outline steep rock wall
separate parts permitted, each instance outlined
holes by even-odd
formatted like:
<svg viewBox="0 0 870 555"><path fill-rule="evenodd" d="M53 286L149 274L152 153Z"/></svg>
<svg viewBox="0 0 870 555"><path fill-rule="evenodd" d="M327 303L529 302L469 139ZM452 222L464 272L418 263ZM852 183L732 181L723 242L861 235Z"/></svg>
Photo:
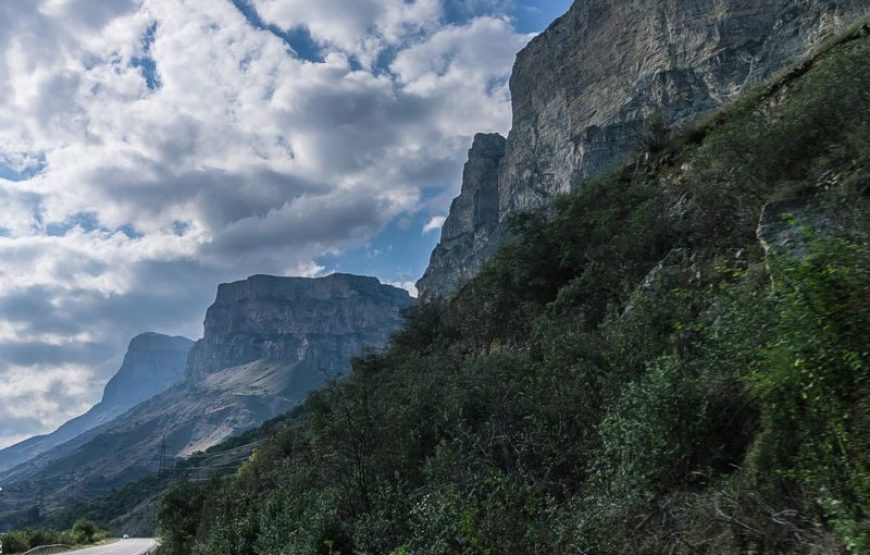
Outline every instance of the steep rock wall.
<svg viewBox="0 0 870 555"><path fill-rule="evenodd" d="M607 0L577 0L567 13L529 43L517 58L511 80L513 122L497 178L498 214L481 217L485 225L464 232L460 242L451 228L445 228L430 265L418 288L423 298L446 295L476 271L504 237L504 222L511 214L543 207L556 195L582 186L583 181L616 167L638 149L648 116L659 112L671 127L687 123L742 94L750 87L799 60L824 39L870 12L870 4L864 0L634 0L619 2ZM485 183L463 182L462 190L491 189L491 175L484 175ZM448 223L456 210L465 211L465 201L452 205Z"/></svg>
<svg viewBox="0 0 870 555"><path fill-rule="evenodd" d="M376 278L339 274L334 274L320 279L293 278L258 275L239 282L220 285L214 304L208 309L204 324L204 337L193 347L188 364L188 377L199 379L213 372L261 359L278 360L306 360L308 364L331 375L347 368L351 357L357 355L367 346L381 347L400 324L399 310L413 302L407 291L381 284Z"/></svg>

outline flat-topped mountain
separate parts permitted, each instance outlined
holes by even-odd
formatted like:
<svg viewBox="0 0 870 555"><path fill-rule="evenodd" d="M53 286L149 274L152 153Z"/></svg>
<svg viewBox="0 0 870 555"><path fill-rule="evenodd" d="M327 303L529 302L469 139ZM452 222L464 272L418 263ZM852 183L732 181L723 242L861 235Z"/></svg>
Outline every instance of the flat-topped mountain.
<svg viewBox="0 0 870 555"><path fill-rule="evenodd" d="M412 299L405 290L381 284L376 278L341 274L333 274L319 279L293 278L256 275L242 281L220 285L214 304L208 309L204 324L204 337L192 348L188 370L191 377L199 378L222 369L248 363L258 359L281 360L302 360L331 376L348 368L350 358L360 353L366 346L383 346L391 332L400 326L399 309L411 305Z"/></svg>
<svg viewBox="0 0 870 555"><path fill-rule="evenodd" d="M67 422L52 433L34 437L0 451L0 472L20 464L91 429L106 423L138 404L159 393L183 377L189 351L194 341L178 336L173 337L149 332L134 337L130 342L121 367L106 385L101 401L85 414Z"/></svg>
<svg viewBox="0 0 870 555"><path fill-rule="evenodd" d="M531 41L518 56L510 82L513 114L512 128L501 153L489 148L497 139L476 139L468 160L473 169L488 155L498 170L464 172L461 195L453 205L427 271L417 286L423 298L448 294L459 282L471 277L505 237L505 221L510 215L546 206L554 196L580 187L585 180L617 167L642 145L648 118L659 113L668 126L679 126L710 112L780 70L798 61L823 39L870 12L870 4L863 0L771 0L751 1L693 0L612 2L608 0L575 1L569 11ZM467 214L474 198L489 199L476 205L483 210L469 226Z"/></svg>

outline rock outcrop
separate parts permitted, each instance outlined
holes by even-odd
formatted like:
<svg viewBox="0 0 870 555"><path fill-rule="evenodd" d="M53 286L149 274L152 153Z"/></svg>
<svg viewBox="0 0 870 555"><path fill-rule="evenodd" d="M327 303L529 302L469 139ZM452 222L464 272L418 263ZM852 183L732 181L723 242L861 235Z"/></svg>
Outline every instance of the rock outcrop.
<svg viewBox="0 0 870 555"><path fill-rule="evenodd" d="M189 353L194 342L187 338L179 336L168 336L148 331L135 337L130 342L121 367L107 384L101 402L95 408L105 407L109 412L119 414L152 397L183 378Z"/></svg>
<svg viewBox="0 0 870 555"><path fill-rule="evenodd" d="M581 187L583 181L614 168L639 148L648 116L658 112L671 127L687 123L744 93L750 87L800 59L826 38L870 12L870 5L864 0L675 0L668 2L637 0L615 3L608 0L577 0L570 9L518 55L511 80L513 122L497 181L498 224L493 232L492 213L480 217L487 224L463 234L480 240L459 242L446 228L425 277L418 285L422 298L449 293L458 281L472 275L504 236L503 225L508 215L545 206L553 196ZM463 183L463 189L492 188L492 184Z"/></svg>
<svg viewBox="0 0 870 555"><path fill-rule="evenodd" d="M105 387L102 400L85 414L67 422L52 433L34 437L0 451L0 472L11 468L76 437L119 416L136 405L152 397L183 378L188 355L194 341L178 336L173 337L149 332L134 337L130 342L121 367Z"/></svg>
<svg viewBox="0 0 870 555"><path fill-rule="evenodd" d="M43 454L3 474L4 483L10 485L6 501L22 509L37 495L51 500L48 509L65 506L72 500L90 498L152 473L158 464L154 457L184 457L219 443L237 433L255 427L297 406L312 391L350 368L350 359L368 348L381 348L401 323L400 311L414 302L405 290L382 284L375 278L336 274L322 278L313 279L257 275L240 282L220 285L215 302L209 309L204 323L204 337L191 349L184 379L117 418ZM64 476L64 480L46 478Z"/></svg>
<svg viewBox="0 0 870 555"><path fill-rule="evenodd" d="M429 295L444 296L476 273L482 263L491 256L499 241L495 236L499 231L499 202L498 181L500 168L505 155L506 139L498 134L477 134L475 138L463 171L461 193L451 204L449 215L444 223L440 242L432 254L430 264L424 275L417 284L418 289Z"/></svg>

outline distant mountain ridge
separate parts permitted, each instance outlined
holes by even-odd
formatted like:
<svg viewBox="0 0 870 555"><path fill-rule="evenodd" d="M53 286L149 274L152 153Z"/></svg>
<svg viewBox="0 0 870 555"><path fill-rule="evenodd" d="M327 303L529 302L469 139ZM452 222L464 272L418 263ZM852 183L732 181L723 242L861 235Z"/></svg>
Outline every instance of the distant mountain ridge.
<svg viewBox="0 0 870 555"><path fill-rule="evenodd" d="M120 486L153 473L160 464L204 450L244 430L248 430L299 405L311 391L350 369L350 359L368 349L380 349L402 324L401 311L414 303L407 291L380 283L376 278L335 274L316 279L257 275L236 283L222 284L204 322L204 336L191 348L184 379L119 417L0 475L9 486L7 498L20 510L25 510L34 498L45 499L44 510L51 511Z"/></svg>
<svg viewBox="0 0 870 555"><path fill-rule="evenodd" d="M159 393L183 377L188 354L194 343L189 339L179 336L174 337L151 332L147 332L134 337L130 342L121 367L106 385L101 401L84 414L67 422L52 433L33 437L0 451L0 472L8 470L111 420L138 404Z"/></svg>

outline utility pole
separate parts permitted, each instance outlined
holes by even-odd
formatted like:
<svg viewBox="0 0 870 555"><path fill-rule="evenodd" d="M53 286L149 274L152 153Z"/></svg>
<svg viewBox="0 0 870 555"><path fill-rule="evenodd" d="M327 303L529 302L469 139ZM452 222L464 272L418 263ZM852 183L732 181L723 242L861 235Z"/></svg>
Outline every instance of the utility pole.
<svg viewBox="0 0 870 555"><path fill-rule="evenodd" d="M166 445L165 434L161 440L160 453L160 475L162 478L165 474L166 468Z"/></svg>
<svg viewBox="0 0 870 555"><path fill-rule="evenodd" d="M162 480L166 475L168 470L168 466L167 447L165 434L161 440L159 450L159 454L151 460L158 462L158 477Z"/></svg>
<svg viewBox="0 0 870 555"><path fill-rule="evenodd" d="M158 462L158 476L159 488L165 490L167 483L168 467L167 446L165 433L160 441L159 454L156 458ZM159 521L159 517L160 503L155 503L153 508L154 512L154 518L155 522Z"/></svg>

